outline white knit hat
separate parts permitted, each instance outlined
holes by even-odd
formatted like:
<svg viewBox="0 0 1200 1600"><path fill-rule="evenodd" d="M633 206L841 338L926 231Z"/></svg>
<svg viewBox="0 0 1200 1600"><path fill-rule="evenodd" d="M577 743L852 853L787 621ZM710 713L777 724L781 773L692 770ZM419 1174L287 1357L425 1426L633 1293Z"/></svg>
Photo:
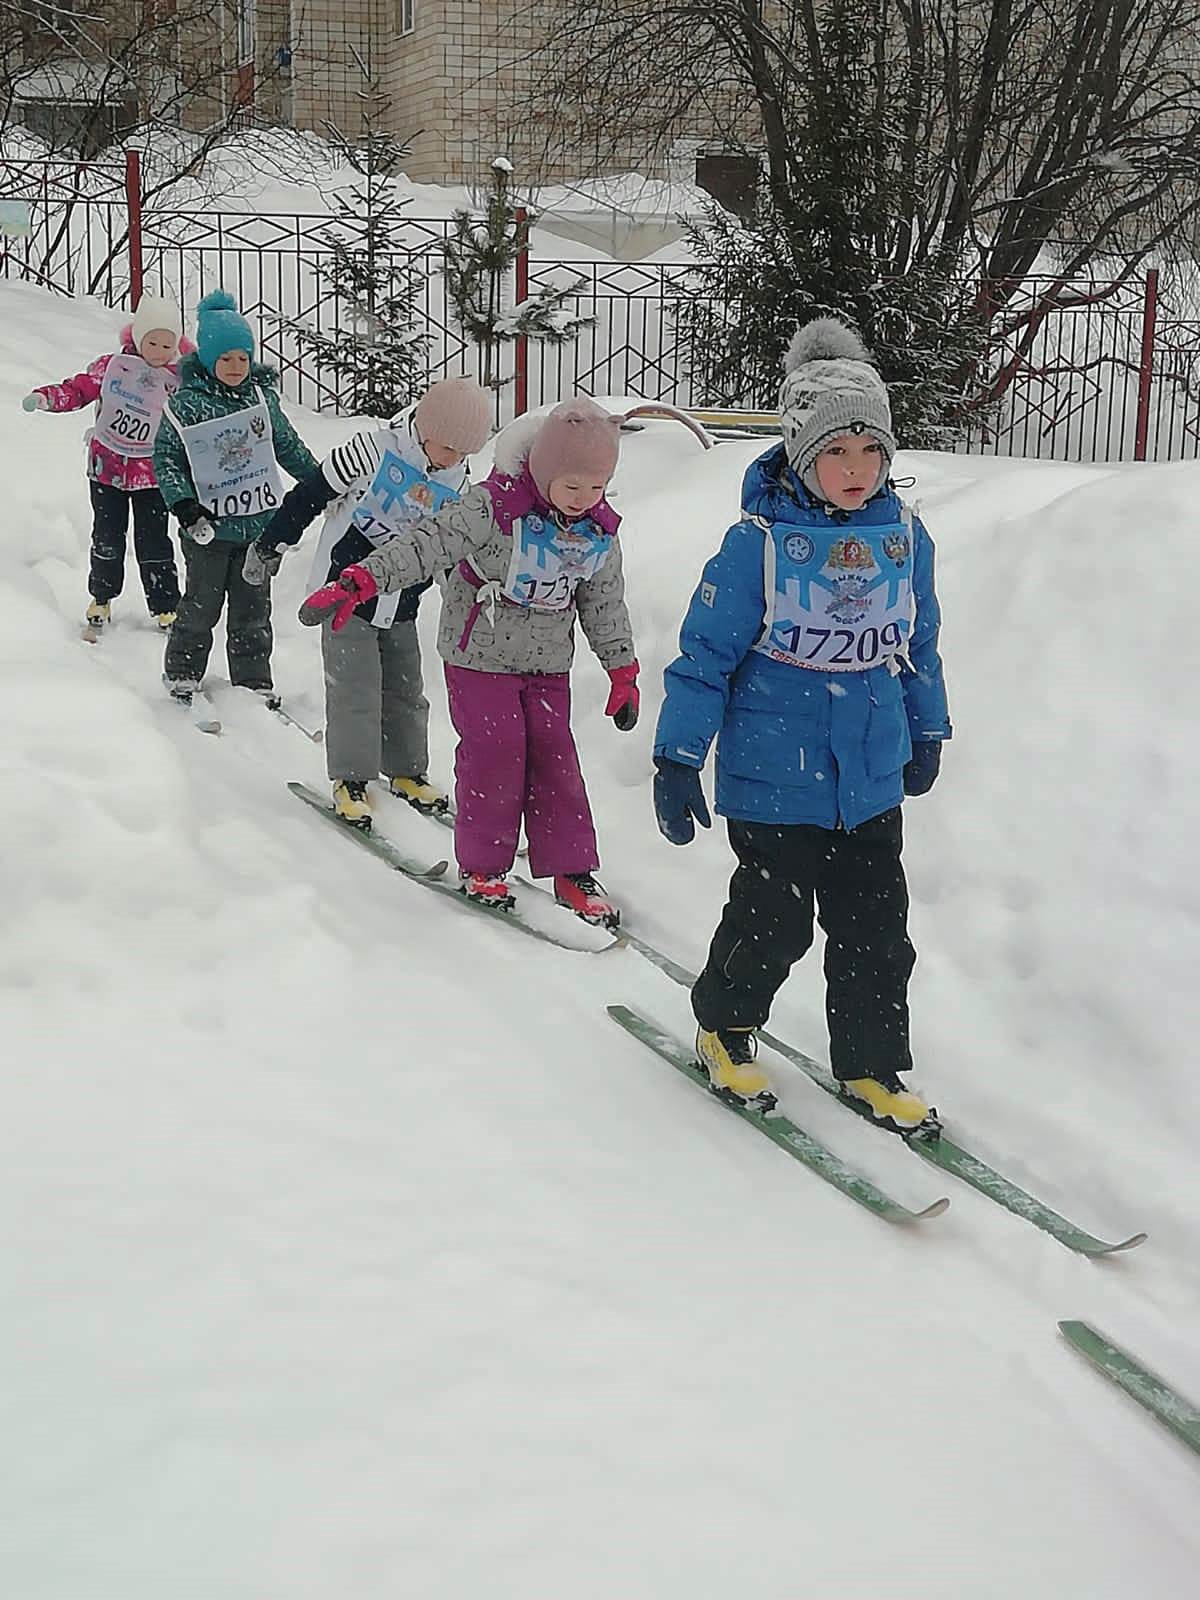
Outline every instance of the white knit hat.
<svg viewBox="0 0 1200 1600"><path fill-rule="evenodd" d="M162 330L174 334L177 340L182 336L182 318L178 306L170 300L144 293L139 301L132 320L132 338L135 347L140 349L141 342L151 331Z"/></svg>
<svg viewBox="0 0 1200 1600"><path fill-rule="evenodd" d="M785 447L792 468L810 490L819 495L814 470L816 459L831 440L845 433L870 433L879 443L884 454L884 477L896 450L887 389L864 344L853 330L834 317L820 317L798 328L783 361L785 376L780 390L779 407Z"/></svg>

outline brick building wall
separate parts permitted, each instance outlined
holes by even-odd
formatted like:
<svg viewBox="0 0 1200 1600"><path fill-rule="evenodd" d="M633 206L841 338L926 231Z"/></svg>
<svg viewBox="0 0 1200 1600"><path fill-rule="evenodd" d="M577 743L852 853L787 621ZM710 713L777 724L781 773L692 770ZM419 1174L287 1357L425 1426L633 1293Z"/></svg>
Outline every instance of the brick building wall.
<svg viewBox="0 0 1200 1600"><path fill-rule="evenodd" d="M197 132L222 122L242 104L247 122L288 125L326 135L331 126L351 139L361 132L365 70L377 76L388 105L388 131L411 142L410 176L419 181L474 183L483 180L493 157L507 154L523 187L632 168L666 177L666 156L647 161L647 136L629 107L621 110L622 139L599 160L585 121L610 114L605 106L558 107L553 123L530 110L546 62L538 44L562 17L576 14L578 0L211 0L97 0L93 30L102 39L111 28L136 33L147 15L171 22L136 59L134 74L103 133L110 138L160 105L170 104L184 126ZM699 114L694 127L678 129L700 145L716 131ZM66 89L50 81L48 104L66 97Z"/></svg>
<svg viewBox="0 0 1200 1600"><path fill-rule="evenodd" d="M395 132L413 138L413 153L406 170L417 181L470 182L481 180L494 156L504 154L515 166L520 184L557 182L594 174L599 169L589 139L566 119L551 125L529 111L543 66L537 44L566 8L575 9L577 0L406 0L412 7L413 30L404 36L394 32L386 58L385 90L391 98ZM610 149L600 167L615 171L635 169L653 176L667 176L665 155L647 162L645 131L625 107L628 133ZM692 126L678 131L699 141L712 137L715 129L700 115Z"/></svg>
<svg viewBox="0 0 1200 1600"><path fill-rule="evenodd" d="M395 0L291 0L292 54L285 121L298 129L326 134L330 124L349 138L361 132L364 82L360 59L369 72L380 72L390 47Z"/></svg>

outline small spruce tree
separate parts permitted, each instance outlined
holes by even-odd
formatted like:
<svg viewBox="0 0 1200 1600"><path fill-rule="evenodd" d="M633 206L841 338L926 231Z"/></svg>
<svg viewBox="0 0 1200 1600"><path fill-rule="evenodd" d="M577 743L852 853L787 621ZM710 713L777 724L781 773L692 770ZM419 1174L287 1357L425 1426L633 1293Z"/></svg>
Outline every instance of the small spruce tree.
<svg viewBox="0 0 1200 1600"><path fill-rule="evenodd" d="M505 157L492 161L490 190L482 219L460 209L453 216L454 232L444 245L444 273L455 316L467 337L480 350L481 384L497 390L510 380L501 373L501 349L522 335L549 344L564 344L596 320L579 314L566 303L587 283L581 276L562 288L543 287L518 304L505 303L511 298L508 287L521 251L527 248L531 214L519 218L510 196L512 167Z"/></svg>
<svg viewBox="0 0 1200 1600"><path fill-rule="evenodd" d="M303 352L314 356L319 373L334 376L340 404L356 413L390 419L416 396L426 382L429 339L418 310L418 297L426 279L425 257L402 246L398 231L403 211L409 202L396 196L394 175L410 147L381 130L380 122L387 103L360 59L365 81L362 134L354 140L331 128L334 141L359 177L351 189L337 197L337 222L324 234L332 258L319 269L324 299L335 301L339 310L337 332L323 332L298 319L282 320Z"/></svg>

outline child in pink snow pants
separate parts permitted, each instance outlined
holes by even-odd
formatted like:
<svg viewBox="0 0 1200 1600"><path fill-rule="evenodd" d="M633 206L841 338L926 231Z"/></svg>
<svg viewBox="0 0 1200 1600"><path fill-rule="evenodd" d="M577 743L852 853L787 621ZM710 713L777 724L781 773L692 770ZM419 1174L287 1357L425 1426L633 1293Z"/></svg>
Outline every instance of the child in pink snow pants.
<svg viewBox="0 0 1200 1600"><path fill-rule="evenodd" d="M451 720L460 737L456 761L456 853L461 864L486 877L503 879L514 859L523 816L529 843L530 869L535 876L559 878L597 867L599 859L592 817L570 725L570 684L568 675L488 673L445 664Z"/></svg>
<svg viewBox="0 0 1200 1600"><path fill-rule="evenodd" d="M606 712L623 732L635 727L639 705L638 670L624 590L617 517L603 495L617 465L620 421L587 399L561 403L547 417L518 420L498 439L492 474L457 503L410 527L304 602L300 621L340 628L358 605L378 592L403 589L446 571L438 644L445 666L451 716L460 738L456 758L456 849L461 889L468 897L506 910L515 904L507 879L524 821L533 874L553 877L556 897L586 920L615 926L619 916L592 876L599 859L591 813L570 725L570 683L576 619L612 682Z"/></svg>

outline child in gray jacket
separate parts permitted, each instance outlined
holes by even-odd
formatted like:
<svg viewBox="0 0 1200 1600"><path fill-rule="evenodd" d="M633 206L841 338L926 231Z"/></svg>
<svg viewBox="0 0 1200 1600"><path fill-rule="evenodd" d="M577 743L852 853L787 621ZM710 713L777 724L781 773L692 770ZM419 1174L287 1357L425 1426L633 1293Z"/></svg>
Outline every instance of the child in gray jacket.
<svg viewBox="0 0 1200 1600"><path fill-rule="evenodd" d="M405 590L447 571L438 645L444 663L451 716L460 740L456 755L456 850L462 891L472 899L507 910L515 903L507 880L524 820L533 875L553 877L556 897L585 920L615 927L619 915L592 875L599 862L594 827L570 725L570 682L576 618L612 683L605 711L623 732L635 727L639 705L638 670L624 590L617 516L603 496L617 465L620 421L588 399L560 404L546 417L518 421L500 437L492 474L456 504L417 522L306 599L299 620L341 632L358 607L382 593Z"/></svg>

